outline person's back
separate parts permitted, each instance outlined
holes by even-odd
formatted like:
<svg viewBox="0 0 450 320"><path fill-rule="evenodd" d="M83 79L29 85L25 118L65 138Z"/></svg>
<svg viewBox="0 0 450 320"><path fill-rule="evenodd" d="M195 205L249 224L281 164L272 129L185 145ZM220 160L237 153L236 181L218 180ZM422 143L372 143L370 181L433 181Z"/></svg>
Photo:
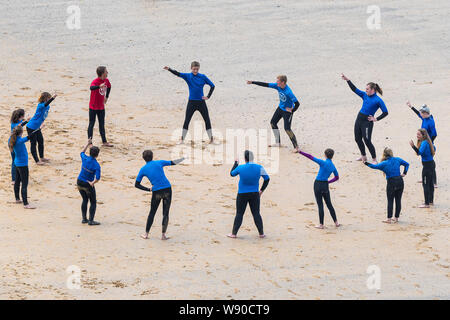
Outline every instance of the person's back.
<svg viewBox="0 0 450 320"><path fill-rule="evenodd" d="M259 181L262 176L267 176L267 174L262 166L258 164L252 162L248 162L248 163L238 166L232 173L233 176L239 174L240 178L239 185L239 193L259 192Z"/></svg>
<svg viewBox="0 0 450 320"><path fill-rule="evenodd" d="M82 161L82 166L78 179L85 182L89 182L94 180L95 178L99 179L100 177L100 166L96 159L92 157L87 155L83 152L80 154Z"/></svg>
<svg viewBox="0 0 450 320"><path fill-rule="evenodd" d="M163 167L166 166L171 165L172 161L162 160L153 160L146 163L141 169L138 175L141 181L143 176L146 176L149 180L153 187L152 190L155 191L171 187L170 183L165 175Z"/></svg>

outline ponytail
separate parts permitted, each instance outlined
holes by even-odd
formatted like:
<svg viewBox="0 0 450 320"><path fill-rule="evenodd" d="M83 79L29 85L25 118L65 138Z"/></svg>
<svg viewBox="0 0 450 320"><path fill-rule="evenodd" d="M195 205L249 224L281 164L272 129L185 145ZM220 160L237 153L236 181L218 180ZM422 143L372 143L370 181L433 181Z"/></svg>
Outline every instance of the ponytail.
<svg viewBox="0 0 450 320"><path fill-rule="evenodd" d="M13 152L14 148L15 145L18 137L19 136L23 133L23 127L19 125L15 127L11 134L8 145L11 152Z"/></svg>
<svg viewBox="0 0 450 320"><path fill-rule="evenodd" d="M371 89L373 89L381 95L383 95L383 91L379 85L377 84L379 83L370 82L366 85L369 85Z"/></svg>

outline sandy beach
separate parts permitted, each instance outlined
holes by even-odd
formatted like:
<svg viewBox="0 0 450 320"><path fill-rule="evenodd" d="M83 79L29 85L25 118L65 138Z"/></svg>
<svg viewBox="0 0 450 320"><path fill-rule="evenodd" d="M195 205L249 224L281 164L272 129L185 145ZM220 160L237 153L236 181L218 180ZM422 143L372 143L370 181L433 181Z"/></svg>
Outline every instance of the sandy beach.
<svg viewBox="0 0 450 320"><path fill-rule="evenodd" d="M449 193L450 161L448 114L444 113L450 102L450 3L446 1L376 1L381 10L381 29L371 30L366 26L368 1L289 0L165 1L48 1L44 4L28 0L0 3L0 138L3 144L0 155L0 230L1 256L0 299L450 299ZM259 239L249 210L236 240L227 238L233 224L238 179L229 176L235 155L225 150L237 149L242 160L244 148L234 148L226 130L263 130L270 137L270 119L279 101L275 90L246 85L246 80L274 82L278 74L287 74L289 85L302 103L291 125L303 150L321 158L326 147L336 150L334 161L341 179L330 187L333 202L342 227L336 230L326 209L324 231L313 228L319 219L312 186L318 169L317 164L291 152L289 139L282 129L281 141L286 147L272 153L271 181L260 202L267 239ZM188 92L185 82L162 69L165 65L186 73L194 59L201 62L201 69L217 86L208 104L214 133L221 138L219 145L207 146L199 136L183 149L190 155L209 157L215 152L224 152L212 160L190 161L165 169L172 186L173 196L167 241L160 241L162 210L158 210L148 241L141 240L152 196L133 187L136 176L143 163L142 150L153 149L156 159L174 159L176 143L184 118ZM361 90L369 80L379 83L390 115L375 125L373 139L379 156L386 145L411 165L406 179L402 213L399 224L387 225L380 222L386 217L385 176L353 160L359 155L352 129L362 102L339 77L343 71ZM94 228L81 224L81 198L75 186L81 163L79 154L87 139L89 87L98 65L107 65L112 88L106 111L106 131L115 148L102 148L98 160L102 167L102 180L96 185L98 201L96 217L103 225ZM7 145L12 110L24 107L27 116L32 116L42 91L58 92L43 129L46 156L52 160L47 166L36 166L30 155L29 199L38 209L25 210L14 202L10 173L11 158ZM438 135L436 159L438 182L433 209L418 209L423 200L420 159L408 144L420 126L420 119L404 104L408 99L415 107L427 103L435 118ZM66 25L68 6L78 5L81 13L81 29L69 29ZM367 287L369 266L379 267L382 280L379 290ZM67 286L71 265L81 271L81 289ZM199 113L194 114L190 129L204 127ZM94 144L101 144L97 123L94 132Z"/></svg>

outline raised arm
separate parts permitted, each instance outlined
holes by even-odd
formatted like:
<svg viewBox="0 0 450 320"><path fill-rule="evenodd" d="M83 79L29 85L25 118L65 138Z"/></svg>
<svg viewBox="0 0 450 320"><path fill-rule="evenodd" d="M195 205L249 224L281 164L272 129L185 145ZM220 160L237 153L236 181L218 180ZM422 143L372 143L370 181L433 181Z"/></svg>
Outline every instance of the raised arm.
<svg viewBox="0 0 450 320"><path fill-rule="evenodd" d="M297 152L309 159L315 162L320 165L323 160L315 158L315 157L311 155L300 150Z"/></svg>
<svg viewBox="0 0 450 320"><path fill-rule="evenodd" d="M54 99L58 96L55 94L54 93L53 97L50 98L45 104L46 107L50 105L50 103L54 101Z"/></svg>
<svg viewBox="0 0 450 320"><path fill-rule="evenodd" d="M414 151L415 151L417 155L420 155L421 154L419 149L417 148L412 140L410 140L410 145Z"/></svg>
<svg viewBox="0 0 450 320"><path fill-rule="evenodd" d="M175 70L170 68L171 67L165 66L163 69L168 71L177 76L180 77L180 72L179 72Z"/></svg>
<svg viewBox="0 0 450 320"><path fill-rule="evenodd" d="M170 165L176 165L180 163L186 159L183 157L175 160L172 160Z"/></svg>
<svg viewBox="0 0 450 320"><path fill-rule="evenodd" d="M92 140L93 139L89 138L87 143L83 149L82 149L81 153L85 153L90 145L92 145Z"/></svg>
<svg viewBox="0 0 450 320"><path fill-rule="evenodd" d="M341 78L346 81L351 90L356 94L362 98L363 98L365 93L357 88L356 87L351 81L349 78L348 78L343 74L342 73Z"/></svg>
<svg viewBox="0 0 450 320"><path fill-rule="evenodd" d="M406 104L414 113L416 113L417 116L421 119L423 119L421 115L420 114L420 113L415 107L411 105L410 101L407 101Z"/></svg>
<svg viewBox="0 0 450 320"><path fill-rule="evenodd" d="M239 164L238 160L235 160L234 164L230 172L230 175L233 177L237 175L238 173L239 172L235 169L237 168Z"/></svg>

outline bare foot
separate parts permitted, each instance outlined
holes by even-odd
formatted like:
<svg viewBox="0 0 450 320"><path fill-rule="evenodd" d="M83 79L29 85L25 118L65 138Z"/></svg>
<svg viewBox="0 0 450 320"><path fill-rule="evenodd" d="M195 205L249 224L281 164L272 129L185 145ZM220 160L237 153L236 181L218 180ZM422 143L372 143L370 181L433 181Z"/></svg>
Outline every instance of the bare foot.
<svg viewBox="0 0 450 320"><path fill-rule="evenodd" d="M22 200L15 200L16 205L17 204L19 204L23 203Z"/></svg>
<svg viewBox="0 0 450 320"><path fill-rule="evenodd" d="M269 147L281 147L282 146L281 143L274 143L276 144L271 144L267 146Z"/></svg>
<svg viewBox="0 0 450 320"><path fill-rule="evenodd" d="M184 144L184 140L182 139L181 139L177 141L177 145L183 145Z"/></svg>
<svg viewBox="0 0 450 320"><path fill-rule="evenodd" d="M426 204L422 204L422 205L417 206L420 208L429 208L430 206Z"/></svg>
<svg viewBox="0 0 450 320"><path fill-rule="evenodd" d="M143 239L148 239L148 233L144 234L142 234L141 237Z"/></svg>
<svg viewBox="0 0 450 320"><path fill-rule="evenodd" d="M372 164L376 164L374 165L378 164L378 162L376 158L373 158L372 160Z"/></svg>
<svg viewBox="0 0 450 320"><path fill-rule="evenodd" d="M320 229L324 229L325 228L324 225L320 224L321 225L316 225L315 228Z"/></svg>
<svg viewBox="0 0 450 320"><path fill-rule="evenodd" d="M46 158L41 158L40 160L44 162L50 162L50 159Z"/></svg>
<svg viewBox="0 0 450 320"><path fill-rule="evenodd" d="M366 162L367 161L367 157L366 156L362 156L354 160L357 161L361 161Z"/></svg>
<svg viewBox="0 0 450 320"><path fill-rule="evenodd" d="M259 235L259 238L265 238L267 236L263 234L264 235Z"/></svg>
<svg viewBox="0 0 450 320"><path fill-rule="evenodd" d="M164 234L162 234L161 240L167 240L171 238L169 237L168 237Z"/></svg>
<svg viewBox="0 0 450 320"><path fill-rule="evenodd" d="M384 223L391 224L392 223L392 219L389 218L386 220L381 221Z"/></svg>
<svg viewBox="0 0 450 320"><path fill-rule="evenodd" d="M398 223L399 219L398 221L398 218L394 218L393 223Z"/></svg>
<svg viewBox="0 0 450 320"><path fill-rule="evenodd" d="M438 185L436 184L435 183L434 188L438 188Z"/></svg>
<svg viewBox="0 0 450 320"><path fill-rule="evenodd" d="M11 185L14 185L15 183L15 181L11 181Z"/></svg>
<svg viewBox="0 0 450 320"><path fill-rule="evenodd" d="M113 147L113 145L107 142L105 143L103 143L102 146L105 147Z"/></svg>
<svg viewBox="0 0 450 320"><path fill-rule="evenodd" d="M237 236L232 234L228 234L227 237L232 238L237 238Z"/></svg>
<svg viewBox="0 0 450 320"><path fill-rule="evenodd" d="M36 209L36 207L29 204L27 205L25 205L24 208L27 209Z"/></svg>
<svg viewBox="0 0 450 320"><path fill-rule="evenodd" d="M337 222L335 222L336 227L338 227L343 226Z"/></svg>
<svg viewBox="0 0 450 320"><path fill-rule="evenodd" d="M422 183L421 179L420 181L417 181L417 183Z"/></svg>
<svg viewBox="0 0 450 320"><path fill-rule="evenodd" d="M35 164L39 165L45 165L45 162L41 161L40 161Z"/></svg>

